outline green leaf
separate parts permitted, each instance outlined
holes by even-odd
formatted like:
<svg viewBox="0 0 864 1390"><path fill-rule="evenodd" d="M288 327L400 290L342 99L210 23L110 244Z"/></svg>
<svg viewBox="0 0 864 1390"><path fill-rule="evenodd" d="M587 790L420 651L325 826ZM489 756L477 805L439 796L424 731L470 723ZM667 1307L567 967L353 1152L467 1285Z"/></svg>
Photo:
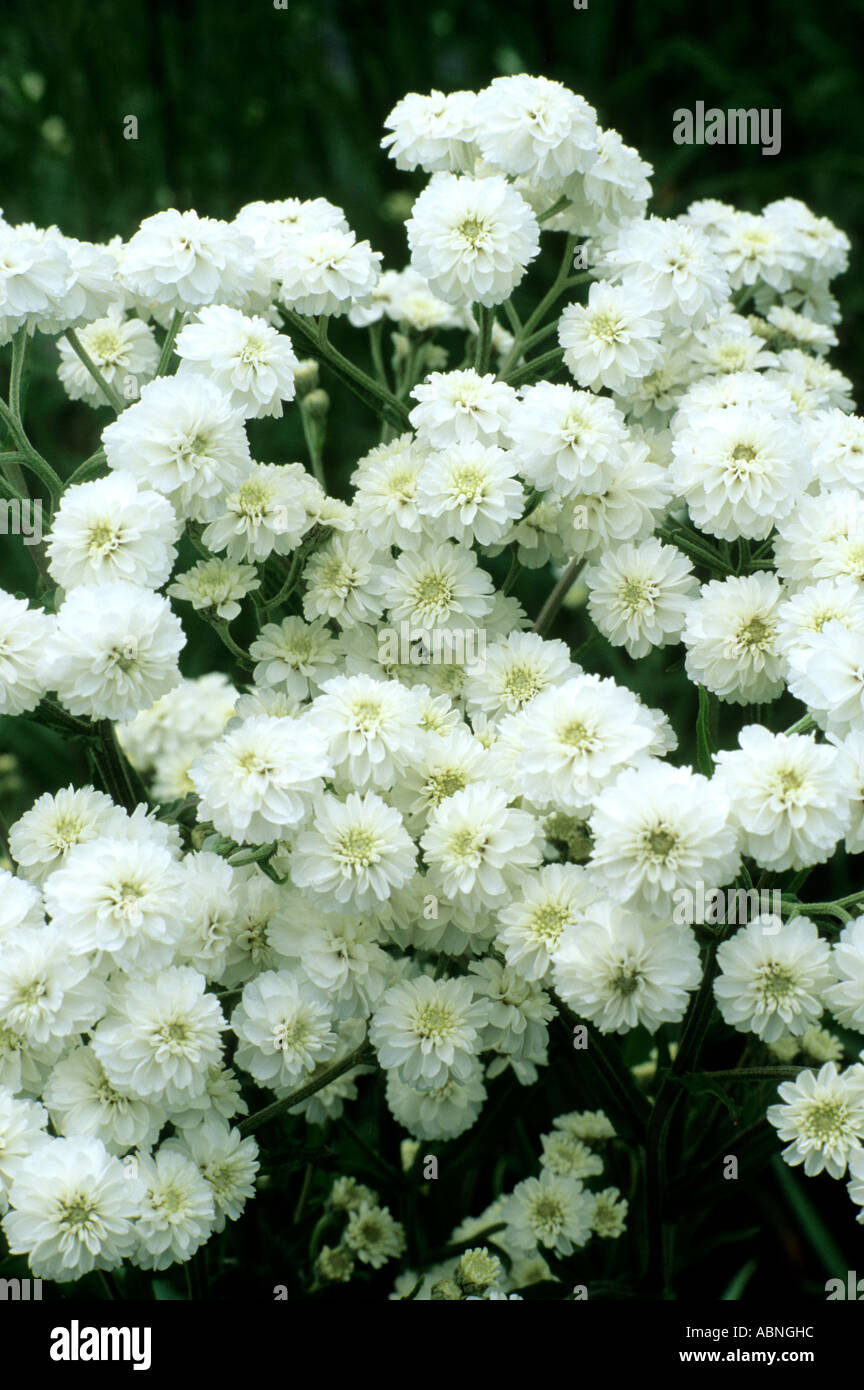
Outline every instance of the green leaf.
<svg viewBox="0 0 864 1390"><path fill-rule="evenodd" d="M716 699L701 684L698 689L699 708L696 727L697 759L699 771L704 775L710 777L713 771L713 755L717 746L712 734L716 713Z"/></svg>

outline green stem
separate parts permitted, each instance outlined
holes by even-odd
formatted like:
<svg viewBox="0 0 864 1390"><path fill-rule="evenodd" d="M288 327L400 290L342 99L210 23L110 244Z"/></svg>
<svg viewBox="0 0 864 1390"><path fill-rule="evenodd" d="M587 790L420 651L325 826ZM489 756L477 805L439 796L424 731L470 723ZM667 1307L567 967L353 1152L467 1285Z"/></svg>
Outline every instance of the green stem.
<svg viewBox="0 0 864 1390"><path fill-rule="evenodd" d="M118 742L114 725L110 720L101 720L94 726L100 743L95 755L97 764L106 790L115 802L131 814L139 804L147 804L147 798L138 775L129 763Z"/></svg>
<svg viewBox="0 0 864 1390"><path fill-rule="evenodd" d="M22 425L5 401L0 398L0 417L17 445L23 465L36 475L49 493L53 502L58 498L63 489L63 484L60 477L31 443Z"/></svg>
<svg viewBox="0 0 864 1390"><path fill-rule="evenodd" d="M68 487L87 481L98 474L107 462L105 453L103 449L99 449L79 465L75 469L68 479L66 485Z"/></svg>
<svg viewBox="0 0 864 1390"><path fill-rule="evenodd" d="M494 320L494 309L477 304L475 308L475 316L478 326L478 330L475 359L475 370L480 374L484 374L489 371Z"/></svg>
<svg viewBox="0 0 864 1390"><path fill-rule="evenodd" d="M175 310L170 324L163 341L156 371L156 377L165 376L174 347L175 341L183 322L184 316L183 311Z"/></svg>
<svg viewBox="0 0 864 1390"><path fill-rule="evenodd" d="M408 411L402 403L388 390L346 358L328 341L325 331L318 332L311 323L292 310L282 309L283 316L292 327L308 344L312 354L325 362L340 375L347 386L377 414L384 417L403 431L409 427Z"/></svg>
<svg viewBox="0 0 864 1390"><path fill-rule="evenodd" d="M373 1058L375 1054L370 1045L364 1041L360 1046L341 1060L322 1070L316 1078L243 1120L238 1127L241 1134L245 1136L277 1116L301 1103L355 1067Z"/></svg>
<svg viewBox="0 0 864 1390"><path fill-rule="evenodd" d="M222 642L240 664L249 669L254 668L254 663L247 653L235 642L228 629L227 623L216 620L210 620L213 627Z"/></svg>
<svg viewBox="0 0 864 1390"><path fill-rule="evenodd" d="M515 387L541 375L550 369L559 367L563 361L563 349L556 348L541 355L502 375L502 379L508 384Z"/></svg>
<svg viewBox="0 0 864 1390"><path fill-rule="evenodd" d="M539 615L533 626L533 632L542 635L547 630L557 613L563 601L576 579L584 563L584 557L576 556L571 560L559 579L542 607Z"/></svg>
<svg viewBox="0 0 864 1390"><path fill-rule="evenodd" d="M103 374L96 365L81 342L74 328L68 328L65 333L65 337L100 390L109 404L118 415L126 408L126 403L114 387L107 382Z"/></svg>
<svg viewBox="0 0 864 1390"><path fill-rule="evenodd" d="M783 731L786 736L805 733L816 727L815 722L809 713L801 718L787 729Z"/></svg>
<svg viewBox="0 0 864 1390"><path fill-rule="evenodd" d="M542 213L538 215L537 220L541 225L567 208L571 204L571 200L565 195L562 195L557 201Z"/></svg>

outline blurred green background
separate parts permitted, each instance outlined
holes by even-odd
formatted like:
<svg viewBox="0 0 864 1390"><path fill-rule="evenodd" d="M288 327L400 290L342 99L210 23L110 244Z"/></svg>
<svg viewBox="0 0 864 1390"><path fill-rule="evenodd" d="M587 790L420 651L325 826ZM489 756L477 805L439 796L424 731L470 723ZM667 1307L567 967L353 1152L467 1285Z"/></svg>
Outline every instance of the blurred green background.
<svg viewBox="0 0 864 1390"><path fill-rule="evenodd" d="M522 4L456 0L291 0L280 10L269 0L67 0L61 3L6 0L0 63L0 202L7 220L58 224L64 232L93 240L130 235L144 215L170 205L228 218L251 199L323 195L345 207L350 223L398 268L406 259L402 217L424 177L400 174L378 148L384 116L407 90L479 88L498 74L525 71L560 79L591 100L603 124L619 130L655 166L655 212L674 216L697 197L715 196L755 211L772 199L793 194L836 222L853 239L852 271L835 285L845 313L836 361L858 384L862 381L864 284L858 261L864 239L864 5L861 0L769 0L712 7L673 0L588 0L588 9L574 10L571 0L527 0ZM855 1266L856 1229L843 1187L826 1179L804 1185L784 1172L782 1181L747 1183L743 1209L714 1188L704 1213L712 1233L694 1264L691 1296L717 1297L742 1264L741 1238L755 1261L748 1297L821 1297L822 1278ZM28 388L27 422L35 442L62 472L91 453L111 413L68 402L57 383L54 346L37 338ZM0 722L0 770L0 800L10 821L42 791L88 776L78 749L26 720ZM721 107L780 107L783 151L774 159L755 148L674 146L671 113L698 100ZM590 655L589 666L631 685L669 713L682 740L681 755L692 761L696 692L680 679L680 654L672 650L636 664L620 653ZM335 389L326 459L329 476L341 492L354 461L377 440L373 421L351 397ZM295 411L282 422L253 422L250 432L257 459L305 458ZM451 1222L489 1197L470 1164L461 1190L448 1190L429 1223L429 1238L445 1239ZM551 1098L536 1087L517 1140L525 1147L555 1110L579 1103L568 1075ZM231 663L201 622L183 615L190 642L183 661L186 674ZM19 540L0 545L0 585L16 591L31 586L32 570ZM508 1085L489 1112L504 1136L527 1108L527 1094ZM816 898L848 891L852 877L842 862L811 881ZM236 1238L241 1268L261 1267L257 1224L247 1221ZM398 1133L380 1104L376 1148L398 1166ZM723 743L727 747L755 711L724 708ZM585 634L585 617L564 612L555 631L578 646ZM534 613L550 580L538 575L516 588ZM801 712L788 698L771 710L771 726L782 730ZM138 120L138 139L124 140L124 118ZM814 1197L840 1251L814 1211L799 1204ZM0 377L8 370L8 348L0 356Z"/></svg>

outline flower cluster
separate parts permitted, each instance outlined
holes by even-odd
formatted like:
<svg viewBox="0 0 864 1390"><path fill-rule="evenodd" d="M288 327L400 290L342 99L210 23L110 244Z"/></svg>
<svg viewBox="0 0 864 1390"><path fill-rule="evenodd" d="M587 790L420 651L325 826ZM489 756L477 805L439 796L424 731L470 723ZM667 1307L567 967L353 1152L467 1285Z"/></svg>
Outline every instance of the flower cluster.
<svg viewBox="0 0 864 1390"><path fill-rule="evenodd" d="M476 1125L497 1077L531 1088L549 1064L551 1021L581 1022L594 1036L678 1028L705 980L727 1031L768 1047L824 1046L823 1012L848 1033L864 1034L864 916L797 898L808 870L864 846L864 423L854 412L849 381L827 361L840 315L831 284L847 265L846 236L791 197L749 214L710 199L671 219L649 213L651 167L578 96L556 82L522 75L498 78L481 93L408 94L388 116L383 144L399 168L430 175L407 221L408 266L391 270L325 198L249 203L231 223L172 209L149 216L126 243L97 246L0 220L0 340L12 343L12 392L2 408L27 470L52 497L37 600L0 592L0 714L33 717L88 745L94 783L45 792L12 824L0 889L0 1203L6 1240L38 1276L64 1281L127 1264L153 1271L187 1260L253 1196L258 1114L287 1113L315 1126L338 1120L375 1073L391 1117L413 1144L454 1140ZM505 1298L596 1237L620 1235L628 1202L585 1185L604 1168L591 1143L609 1135L603 1115L558 1116L535 1175L452 1234L467 1250L443 1267L399 1274L399 1297L423 1279L422 1297ZM850 1196L864 1208L864 1067L840 1043L821 1068L785 1083L767 1117L805 1172L851 1173ZM113 411L94 453L65 484L27 438L17 389L30 336L58 336L59 378L72 400ZM315 1255L315 1280L341 1283L403 1255L406 1235L377 1194L341 1177L327 1201L345 1228ZM381 440L352 465L350 502L324 486L328 371L381 416ZM748 888L759 874L782 875L783 915L712 935L675 914L681 895ZM689 732L628 686L634 663L676 646L699 721L696 766L675 754ZM287 413L301 421L311 463L255 457L255 421ZM202 620L225 645L227 673L187 674L185 641ZM581 607L581 635L615 663L604 675L549 630L565 603ZM330 320L369 343L371 372L330 342ZM557 244L562 266L547 293L520 299ZM504 1264L481 1232L501 1221ZM549 594L532 625L531 578ZM781 698L801 717L782 732Z"/></svg>

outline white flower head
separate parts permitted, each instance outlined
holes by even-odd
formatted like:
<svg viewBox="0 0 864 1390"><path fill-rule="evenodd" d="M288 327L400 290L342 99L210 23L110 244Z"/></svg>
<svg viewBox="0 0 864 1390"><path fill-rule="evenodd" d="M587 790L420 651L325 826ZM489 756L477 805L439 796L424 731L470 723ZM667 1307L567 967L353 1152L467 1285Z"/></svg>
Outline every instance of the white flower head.
<svg viewBox="0 0 864 1390"><path fill-rule="evenodd" d="M838 1074L836 1065L829 1060L818 1071L804 1070L792 1081L783 1082L777 1089L781 1102L768 1108L767 1117L785 1143L783 1158L792 1166L803 1164L806 1176L813 1176L825 1170L834 1179L844 1177L849 1159L864 1145L864 1069L859 1065Z"/></svg>
<svg viewBox="0 0 864 1390"><path fill-rule="evenodd" d="M39 1149L25 1169L17 1173L10 1196L13 1209L4 1218L3 1227L11 1252L26 1255L33 1275L62 1283L76 1280L93 1270L113 1270L134 1253L136 1242L134 1219L138 1214L141 1192L140 1184L129 1176L118 1158L110 1155L99 1139L77 1136L53 1140Z"/></svg>
<svg viewBox="0 0 864 1390"><path fill-rule="evenodd" d="M685 1013L690 993L698 985L701 975L698 949L691 929L639 916L636 912L605 900L589 906L581 922L566 929L554 953L554 978L559 993L578 1015L596 1024L601 1033L623 1033L639 1025L654 1033L663 1023L679 1021Z"/></svg>
<svg viewBox="0 0 864 1390"><path fill-rule="evenodd" d="M308 817L327 777L333 772L324 737L305 720L256 715L223 733L193 764L189 774L201 800L200 815L211 820L219 832L253 844L279 838Z"/></svg>
<svg viewBox="0 0 864 1390"><path fill-rule="evenodd" d="M435 175L417 199L406 228L414 267L426 279L434 293L449 303L466 306L473 302L490 307L506 300L523 277L527 266L539 251L539 230L535 216L525 201L502 176L475 178L444 173Z"/></svg>
<svg viewBox="0 0 864 1390"><path fill-rule="evenodd" d="M821 939L814 923L805 917L795 917L776 928L778 922L756 919L720 945L717 955L720 972L714 983L715 997L724 1020L740 1032L752 1032L769 1043L788 1034L799 1036L818 1023L823 1010L826 990L834 980L829 943Z"/></svg>
<svg viewBox="0 0 864 1390"><path fill-rule="evenodd" d="M116 581L97 585L80 585L70 590L60 608L49 645L46 679L69 713L100 719L129 720L179 683L178 656L185 643L185 635L166 598L128 582Z"/></svg>
<svg viewBox="0 0 864 1390"><path fill-rule="evenodd" d="M138 482L166 495L181 515L196 520L208 520L217 513L220 493L240 483L251 463L242 412L234 408L229 397L211 380L200 376L159 378L143 388L140 399L103 430L103 443L109 467L130 473Z"/></svg>

